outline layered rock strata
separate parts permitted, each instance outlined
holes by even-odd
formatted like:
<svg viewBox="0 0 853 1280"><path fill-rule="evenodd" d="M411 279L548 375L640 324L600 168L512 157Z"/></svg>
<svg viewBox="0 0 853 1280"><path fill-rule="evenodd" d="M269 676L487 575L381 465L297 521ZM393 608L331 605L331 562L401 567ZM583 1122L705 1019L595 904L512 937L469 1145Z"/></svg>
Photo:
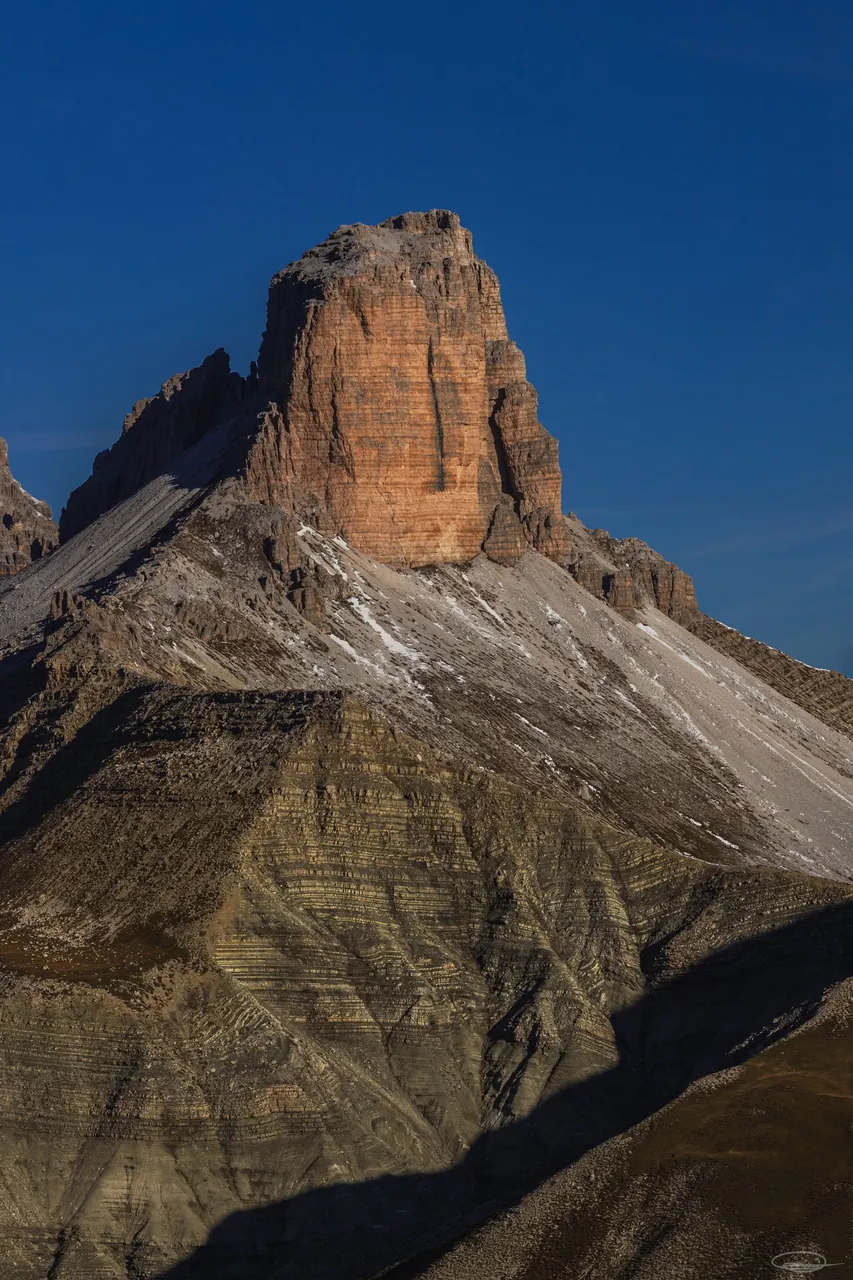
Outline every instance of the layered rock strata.
<svg viewBox="0 0 853 1280"><path fill-rule="evenodd" d="M853 681L838 671L814 668L758 640L743 635L698 610L685 616L683 625L721 653L732 658L756 676L835 730L853 736Z"/></svg>
<svg viewBox="0 0 853 1280"><path fill-rule="evenodd" d="M849 1199L844 1120L853 832L850 742L702 639L690 580L638 541L619 542L559 516L559 474L518 354L506 338L496 284L452 215L433 213L343 229L274 281L259 370L239 380L221 352L135 410L120 441L68 505L66 543L0 590L0 1142L10 1171L0 1203L0 1280L246 1280L364 1280L399 1262L415 1276L434 1253L514 1202L528 1231L495 1245L446 1274L536 1278L590 1270L605 1280L665 1280L700 1257L737 1276L747 1191L767 1206L794 1169L806 1170L785 1205L799 1229L817 1239L821 1207ZM788 1165L760 1152L797 1135Z"/></svg>
<svg viewBox="0 0 853 1280"><path fill-rule="evenodd" d="M538 424L536 390L527 382L523 355L508 337L496 275L473 254L471 237L453 213L436 211L398 216L378 226L348 225L273 278L257 372L245 381L231 373L225 352L216 352L197 369L169 380L154 399L139 402L126 420L122 440L97 458L92 478L72 494L61 520L62 537L68 538L171 464L177 455L245 400L246 461L241 467L247 497L286 507L385 563L409 565L471 561L482 548L499 563L514 564L528 545L561 562L565 552L556 441Z"/></svg>
<svg viewBox="0 0 853 1280"><path fill-rule="evenodd" d="M349 696L204 691L145 683L99 658L86 678L73 677L59 648L48 663L61 681L41 694L64 743L47 746L26 788L13 782L0 823L5 854L0 903L2 1062L0 1066L0 1139L20 1176L0 1211L0 1278L152 1279L176 1264L173 1280L229 1275L297 1280L359 1280L435 1242L446 1241L676 1095L693 1079L730 1066L808 1015L806 1006L849 965L849 888L773 871L726 870L670 854L552 798L482 770L458 767ZM788 938L789 923L823 909L827 918Z"/></svg>
<svg viewBox="0 0 853 1280"><path fill-rule="evenodd" d="M0 577L6 577L17 573L52 550L58 544L58 532L48 505L27 493L10 473L7 442L0 437Z"/></svg>
<svg viewBox="0 0 853 1280"><path fill-rule="evenodd" d="M508 338L496 275L473 254L471 237L453 213L403 214L376 227L346 226L273 279L266 328L259 359L260 384L282 408L280 473L288 486L307 493L351 544L386 563L425 564L471 560L482 547L501 561L516 561L526 541L557 560L564 552L557 445L538 423L535 391L527 381L522 354ZM286 487L276 496L292 502Z"/></svg>

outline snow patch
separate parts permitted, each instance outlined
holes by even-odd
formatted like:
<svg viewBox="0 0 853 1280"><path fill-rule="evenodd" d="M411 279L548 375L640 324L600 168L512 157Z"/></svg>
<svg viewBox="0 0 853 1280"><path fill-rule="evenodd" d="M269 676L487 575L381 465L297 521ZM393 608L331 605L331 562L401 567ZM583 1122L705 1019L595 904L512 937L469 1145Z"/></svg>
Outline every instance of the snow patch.
<svg viewBox="0 0 853 1280"><path fill-rule="evenodd" d="M347 602L356 614L377 634L384 645L390 652L407 661L420 663L420 653L398 640L381 626L365 603L356 596L348 597Z"/></svg>
<svg viewBox="0 0 853 1280"><path fill-rule="evenodd" d="M516 712L512 714L520 721L535 732L546 738L549 736L545 731L531 723L528 719Z"/></svg>
<svg viewBox="0 0 853 1280"><path fill-rule="evenodd" d="M657 631L650 625L638 622L637 627L654 638L664 647L698 671L704 676L709 679L713 678L709 672L698 662L687 654L671 645L661 637Z"/></svg>
<svg viewBox="0 0 853 1280"><path fill-rule="evenodd" d="M329 633L329 639L338 645L352 658L358 662L365 662L351 644L343 638L333 633Z"/></svg>

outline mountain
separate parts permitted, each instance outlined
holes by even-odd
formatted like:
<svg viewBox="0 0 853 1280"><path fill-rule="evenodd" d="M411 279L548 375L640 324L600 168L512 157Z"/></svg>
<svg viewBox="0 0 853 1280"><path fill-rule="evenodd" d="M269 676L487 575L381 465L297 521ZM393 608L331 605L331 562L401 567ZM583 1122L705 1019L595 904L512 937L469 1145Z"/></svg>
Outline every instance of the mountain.
<svg viewBox="0 0 853 1280"><path fill-rule="evenodd" d="M853 821L849 683L738 636L700 613L690 578L635 539L618 542L563 513L556 444L541 425L521 354L508 338L496 279L453 214L437 211L342 228L273 279L259 360L244 379L221 350L135 407L61 515L59 547L0 588L2 789L0 1145L8 1172L0 1216L0 1280L234 1277L364 1280L394 1267L396 1275L667 1277L693 1257L732 1277L811 1240L847 1247L828 1216L853 1187L848 1144L826 1138L845 1111ZM775 1188L795 1165L802 1172L780 1222ZM761 1158L760 1141L782 1150L776 1162Z"/></svg>
<svg viewBox="0 0 853 1280"><path fill-rule="evenodd" d="M47 504L34 498L24 490L11 474L7 442L0 437L0 579L17 573L58 546L58 531Z"/></svg>

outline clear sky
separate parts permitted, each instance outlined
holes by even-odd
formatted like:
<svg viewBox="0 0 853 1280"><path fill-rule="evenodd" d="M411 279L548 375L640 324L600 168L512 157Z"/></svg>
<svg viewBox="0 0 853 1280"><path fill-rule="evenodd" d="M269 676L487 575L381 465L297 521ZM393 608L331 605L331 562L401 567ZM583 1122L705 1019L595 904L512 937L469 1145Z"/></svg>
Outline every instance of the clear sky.
<svg viewBox="0 0 853 1280"><path fill-rule="evenodd" d="M114 440L130 404L222 344L243 372L258 348L269 276L343 222L377 221L409 208L453 207L474 232L476 250L499 272L511 333L525 352L545 425L561 440L565 508L619 536L638 535L693 574L706 611L815 665L853 671L853 4L848 0L527 0L457 0L444 4L180 0L33 2L5 7L0 59L2 304L0 426L20 482L59 509L70 488L87 476L94 453Z"/></svg>

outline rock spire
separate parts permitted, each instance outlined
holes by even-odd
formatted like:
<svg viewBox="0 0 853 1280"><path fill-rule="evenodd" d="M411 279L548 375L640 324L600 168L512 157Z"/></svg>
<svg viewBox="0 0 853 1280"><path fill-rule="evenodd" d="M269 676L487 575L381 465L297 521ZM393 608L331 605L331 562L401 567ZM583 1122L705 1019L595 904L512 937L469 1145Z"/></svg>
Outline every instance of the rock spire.
<svg viewBox="0 0 853 1280"><path fill-rule="evenodd" d="M523 355L508 336L496 275L473 252L471 236L452 212L403 213L377 226L346 225L273 278L257 369L245 380L231 372L225 352L216 352L197 369L166 382L158 396L135 405L119 442L96 460L93 476L72 495L60 521L63 541L168 466L181 451L230 417L241 422L242 458L230 461L242 476L248 498L281 506L387 564L410 565L471 561L481 549L500 563L515 563L528 545L561 562L566 554L566 532L560 509L561 480L556 442L538 422L536 392L527 380Z"/></svg>

